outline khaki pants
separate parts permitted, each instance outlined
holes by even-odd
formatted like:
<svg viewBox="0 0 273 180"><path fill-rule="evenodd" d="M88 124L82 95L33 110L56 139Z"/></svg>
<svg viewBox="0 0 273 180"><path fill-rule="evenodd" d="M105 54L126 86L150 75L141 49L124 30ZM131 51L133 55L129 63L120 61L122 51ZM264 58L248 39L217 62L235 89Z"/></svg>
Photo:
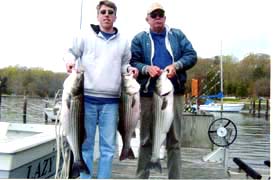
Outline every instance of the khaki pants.
<svg viewBox="0 0 273 180"><path fill-rule="evenodd" d="M182 169L181 162L181 153L180 149L181 145L180 140L181 142L181 124L183 112L183 106L184 100L183 95L174 95L174 119L166 138L167 159L168 175L168 179L182 179L181 173ZM148 179L150 174L149 171L145 171L145 167L150 160L152 155L153 130L154 122L154 114L153 97L141 97L141 111L140 134L140 143L139 156L136 175L138 179Z"/></svg>

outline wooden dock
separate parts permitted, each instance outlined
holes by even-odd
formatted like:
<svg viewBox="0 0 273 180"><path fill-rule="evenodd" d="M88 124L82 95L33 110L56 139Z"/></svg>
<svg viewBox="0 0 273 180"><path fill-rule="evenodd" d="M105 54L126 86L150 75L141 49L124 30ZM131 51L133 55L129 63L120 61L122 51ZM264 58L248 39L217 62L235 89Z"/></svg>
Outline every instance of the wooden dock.
<svg viewBox="0 0 273 180"><path fill-rule="evenodd" d="M239 169L232 161L232 157L229 158L226 168L223 162L208 162L203 161L203 157L207 155L218 147L212 145L208 138L207 132L209 124L214 120L214 117L210 115L200 115L184 114L184 119L182 125L184 127L182 130L183 133L181 154L182 166L181 173L182 171L182 179L248 179L245 172L239 170ZM112 176L113 179L136 179L136 175L137 159L133 160L129 160L119 161L118 150L116 155L115 155L113 163ZM151 171L150 179L168 179L166 156L161 160L162 168L162 173ZM269 179L269 168L265 166L261 166L261 169L257 169L261 174L263 179ZM97 160L96 159L94 169L94 179L96 176ZM138 147L138 143L134 144Z"/></svg>
<svg viewBox="0 0 273 180"><path fill-rule="evenodd" d="M212 150L201 148L182 148L182 153L181 157L182 161L182 178L185 179L229 179L229 176L222 163L217 163L203 162L202 157L208 154ZM118 155L116 155L113 162L112 179L136 179L136 175L137 159L133 160L129 160L119 161ZM161 160L162 168L162 173L157 172L155 171L151 171L150 179L168 179L167 173L167 169L166 158ZM94 172L96 174L97 162L96 160ZM96 175L93 176L96 177Z"/></svg>
<svg viewBox="0 0 273 180"><path fill-rule="evenodd" d="M225 170L223 163L207 162L202 161L202 157L210 153L211 151L210 149L200 148L182 148L181 152L182 152L181 156L182 162L182 179L207 179L205 180L212 179L251 179L251 177L247 177L245 172L238 169L240 168L232 169L229 167ZM137 159L133 160L129 160L119 161L118 155L116 155L113 162L112 179L137 179L136 176ZM150 179L168 179L167 170L166 158L161 160L162 169L162 173L154 171L150 171ZM259 172L262 176L262 180L266 180L270 179L270 169L265 167L265 168L259 170ZM94 178L96 178L97 162L99 161L95 161L94 172Z"/></svg>

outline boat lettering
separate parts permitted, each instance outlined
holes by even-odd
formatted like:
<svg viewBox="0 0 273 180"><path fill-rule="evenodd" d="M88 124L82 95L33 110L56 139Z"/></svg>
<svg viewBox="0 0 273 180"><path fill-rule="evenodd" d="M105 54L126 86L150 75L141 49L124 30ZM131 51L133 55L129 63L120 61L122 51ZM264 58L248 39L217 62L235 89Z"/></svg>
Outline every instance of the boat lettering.
<svg viewBox="0 0 273 180"><path fill-rule="evenodd" d="M47 176L50 172L51 174L53 169L52 165L54 158L54 156L51 156L51 157L44 159L40 161L39 161L37 165L30 165L26 168L28 168L27 178L35 179L38 178L42 178L47 177Z"/></svg>

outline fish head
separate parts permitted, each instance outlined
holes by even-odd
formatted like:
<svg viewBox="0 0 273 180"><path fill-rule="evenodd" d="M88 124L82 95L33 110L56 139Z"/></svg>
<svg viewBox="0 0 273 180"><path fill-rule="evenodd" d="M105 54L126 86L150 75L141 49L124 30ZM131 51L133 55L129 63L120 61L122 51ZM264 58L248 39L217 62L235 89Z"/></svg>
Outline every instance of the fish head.
<svg viewBox="0 0 273 180"><path fill-rule="evenodd" d="M173 86L170 80L168 79L167 75L167 71L163 71L162 73L157 80L156 83L155 91L158 95L163 96L168 94L173 91Z"/></svg>
<svg viewBox="0 0 273 180"><path fill-rule="evenodd" d="M83 89L84 73L83 71L72 71L72 73L68 76L64 82L63 88L64 86L64 91L65 91L72 96L78 95L78 94L82 93Z"/></svg>
<svg viewBox="0 0 273 180"><path fill-rule="evenodd" d="M123 88L126 93L130 95L137 94L135 93L139 92L140 88L140 85L139 84L133 76L133 74L123 74Z"/></svg>

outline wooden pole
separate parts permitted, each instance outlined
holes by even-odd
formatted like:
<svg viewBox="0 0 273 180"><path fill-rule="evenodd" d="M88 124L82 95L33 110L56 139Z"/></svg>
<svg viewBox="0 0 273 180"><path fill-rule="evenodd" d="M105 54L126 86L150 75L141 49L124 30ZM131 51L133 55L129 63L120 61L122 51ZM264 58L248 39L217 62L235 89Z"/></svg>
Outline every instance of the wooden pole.
<svg viewBox="0 0 273 180"><path fill-rule="evenodd" d="M24 100L23 109L23 123L26 124L27 110L27 100L26 96L24 96Z"/></svg>
<svg viewBox="0 0 273 180"><path fill-rule="evenodd" d="M265 115L265 119L268 120L268 117L269 113L268 115L269 109L269 99L267 97L266 102L266 108Z"/></svg>
<svg viewBox="0 0 273 180"><path fill-rule="evenodd" d="M253 103L252 110L252 114L254 117L256 112L255 109L255 98L253 98Z"/></svg>
<svg viewBox="0 0 273 180"><path fill-rule="evenodd" d="M1 120L1 111L2 97L2 88L0 86L0 122Z"/></svg>
<svg viewBox="0 0 273 180"><path fill-rule="evenodd" d="M259 119L261 115L261 111L260 113L261 109L261 103L262 99L260 98L259 97L258 108L258 117Z"/></svg>
<svg viewBox="0 0 273 180"><path fill-rule="evenodd" d="M45 122L47 125L48 121L48 116L44 111L45 117ZM49 107L48 106L48 98L45 104L45 108Z"/></svg>
<svg viewBox="0 0 273 180"><path fill-rule="evenodd" d="M249 114L252 114L252 109L253 99L250 100L249 109Z"/></svg>

